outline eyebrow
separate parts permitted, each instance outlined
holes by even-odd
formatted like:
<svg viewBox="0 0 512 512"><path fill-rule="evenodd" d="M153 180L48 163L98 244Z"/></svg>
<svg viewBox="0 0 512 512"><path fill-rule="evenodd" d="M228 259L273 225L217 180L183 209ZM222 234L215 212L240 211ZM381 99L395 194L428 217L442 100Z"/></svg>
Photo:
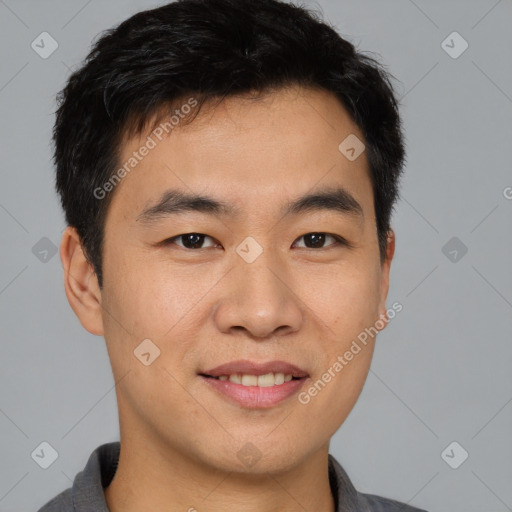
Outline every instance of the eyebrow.
<svg viewBox="0 0 512 512"><path fill-rule="evenodd" d="M147 207L137 215L136 220L147 225L167 217L187 212L197 212L213 216L238 217L241 211L233 205L209 196L187 193L176 190L167 190L155 204ZM342 215L362 219L364 218L363 208L350 192L341 187L318 190L288 202L284 205L281 212L282 216L303 214L314 211L332 211Z"/></svg>

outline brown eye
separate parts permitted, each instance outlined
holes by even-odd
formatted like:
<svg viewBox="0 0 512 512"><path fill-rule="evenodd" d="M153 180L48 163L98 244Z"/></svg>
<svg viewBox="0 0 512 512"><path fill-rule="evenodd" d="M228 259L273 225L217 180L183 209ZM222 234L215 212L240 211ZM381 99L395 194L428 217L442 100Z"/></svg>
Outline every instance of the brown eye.
<svg viewBox="0 0 512 512"><path fill-rule="evenodd" d="M334 243L327 244L327 247L339 245L345 245L341 237L320 232L313 233L308 233L297 240L304 239L304 246L301 247L317 249L320 248L325 248L324 244L327 238L330 238L334 240Z"/></svg>
<svg viewBox="0 0 512 512"><path fill-rule="evenodd" d="M206 235L198 233L187 233L169 239L164 243L169 244L175 244L186 249L198 249L207 248L203 246L205 239L209 239L213 241L213 239ZM214 247L216 243L212 243L209 247Z"/></svg>

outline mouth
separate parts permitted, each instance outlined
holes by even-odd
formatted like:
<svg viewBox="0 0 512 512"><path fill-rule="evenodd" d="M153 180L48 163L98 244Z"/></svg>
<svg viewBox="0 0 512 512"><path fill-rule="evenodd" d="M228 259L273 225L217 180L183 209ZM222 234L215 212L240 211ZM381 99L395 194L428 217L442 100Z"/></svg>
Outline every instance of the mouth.
<svg viewBox="0 0 512 512"><path fill-rule="evenodd" d="M293 380L300 380L300 377L295 377L290 374L285 374L280 372L276 373L271 372L261 375L243 374L239 373L217 376L217 377L205 374L199 374L203 377L222 381L226 381L248 387L250 386L267 387L278 386Z"/></svg>
<svg viewBox="0 0 512 512"><path fill-rule="evenodd" d="M309 377L308 373L296 366L282 361L273 361L266 363L258 363L242 360L225 364L197 374L217 393L240 406L247 408L267 408L275 405L296 393L304 384Z"/></svg>

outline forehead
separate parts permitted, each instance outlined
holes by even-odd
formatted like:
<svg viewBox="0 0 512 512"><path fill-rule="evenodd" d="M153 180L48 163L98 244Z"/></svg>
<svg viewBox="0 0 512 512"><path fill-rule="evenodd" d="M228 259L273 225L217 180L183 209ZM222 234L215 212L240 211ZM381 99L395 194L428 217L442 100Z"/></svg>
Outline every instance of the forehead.
<svg viewBox="0 0 512 512"><path fill-rule="evenodd" d="M229 97L213 109L206 103L192 123L179 123L179 117L174 118L175 126L160 139L150 132L127 140L120 147L119 167L136 158L136 164L117 185L110 209L124 211L125 216L137 214L169 189L192 193L208 193L236 205L250 215L260 210L262 204L271 209L274 199L278 210L282 208L283 198L291 199L314 189L341 185L357 198L365 210L371 206L372 192L365 152L351 162L339 149L339 144L349 136L364 140L361 131L336 97L325 91L293 87L276 91L254 100L243 97ZM140 158L143 146L152 147Z"/></svg>

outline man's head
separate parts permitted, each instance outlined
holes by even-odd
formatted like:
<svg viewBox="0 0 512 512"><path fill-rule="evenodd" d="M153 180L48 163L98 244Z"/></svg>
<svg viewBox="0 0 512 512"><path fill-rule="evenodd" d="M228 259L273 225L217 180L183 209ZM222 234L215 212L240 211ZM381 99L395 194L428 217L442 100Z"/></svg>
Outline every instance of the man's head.
<svg viewBox="0 0 512 512"><path fill-rule="evenodd" d="M231 472L238 450L251 441L264 456L254 471L276 471L293 466L324 447L351 410L363 386L371 360L374 338L353 344L368 327L385 325L389 272L395 245L389 219L397 197L404 152L397 106L386 74L334 31L301 8L271 0L184 0L132 17L98 41L83 68L73 74L62 95L55 128L57 185L69 225L61 246L68 299L84 326L92 333L104 335L116 380L122 436L165 449ZM302 371L302 400L295 394L270 406L273 399L267 390L256 406L226 396L212 380L215 367L238 359L255 362L286 361ZM141 349L153 362L142 364ZM321 379L317 392L306 390Z"/></svg>
<svg viewBox="0 0 512 512"><path fill-rule="evenodd" d="M354 46L339 36L332 28L315 18L315 14L293 5L269 0L254 2L250 0L186 0L137 14L101 37L96 43L85 64L72 75L59 97L60 104L54 131L57 185L68 224L76 227L101 286L103 270L101 263L105 218L109 203L115 192L105 190L105 185L124 163L119 157L122 136L139 134L155 114L169 118L175 108L181 108L183 98L193 97L198 103L189 115L181 113L192 120L203 103L221 102L223 98L250 92L258 94L295 84L323 89L332 93L341 101L365 137L366 151L373 188L377 231L382 258L392 211L398 192L398 180L404 160L404 151L397 107L387 76L371 58L355 51Z"/></svg>

